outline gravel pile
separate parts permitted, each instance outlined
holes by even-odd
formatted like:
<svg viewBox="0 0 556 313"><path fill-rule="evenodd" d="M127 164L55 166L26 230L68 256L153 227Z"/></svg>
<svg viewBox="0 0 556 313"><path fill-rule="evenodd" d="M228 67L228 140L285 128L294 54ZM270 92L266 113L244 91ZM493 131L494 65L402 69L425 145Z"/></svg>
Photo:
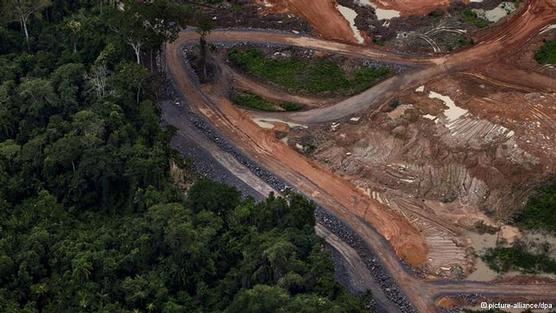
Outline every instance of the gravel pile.
<svg viewBox="0 0 556 313"><path fill-rule="evenodd" d="M399 306L401 312L418 312L399 288L388 272L375 255L376 255L367 244L366 245L360 236L353 231L344 223L321 207L317 206L315 213L317 222L323 225L343 241L356 250L361 258L366 264L368 269L375 280L381 287L388 299Z"/></svg>

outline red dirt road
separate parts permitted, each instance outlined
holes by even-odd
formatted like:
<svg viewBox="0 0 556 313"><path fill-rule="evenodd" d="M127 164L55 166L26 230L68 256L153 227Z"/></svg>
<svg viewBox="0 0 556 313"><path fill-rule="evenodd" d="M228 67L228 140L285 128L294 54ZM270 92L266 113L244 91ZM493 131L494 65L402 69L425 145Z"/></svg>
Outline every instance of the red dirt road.
<svg viewBox="0 0 556 313"><path fill-rule="evenodd" d="M415 62L421 64L438 64L420 70L408 72L391 78L375 86L360 94L340 102L333 106L302 112L276 114L275 117L298 123L319 123L332 121L347 117L367 109L379 106L393 99L399 91L418 87L422 83L439 77L444 74L464 70L494 63L518 50L523 46L537 33L547 25L556 22L556 0L548 0L544 1L529 1L527 5L504 23L494 27L491 32L484 34L481 38L477 38L477 44L466 50L448 56L435 58L405 58L406 62ZM387 52L361 48L356 50L366 50L371 54L388 55ZM396 61L394 55L390 54L390 56L380 58L384 60Z"/></svg>
<svg viewBox="0 0 556 313"><path fill-rule="evenodd" d="M291 11L307 20L315 30L317 34L327 39L351 43L357 42L348 22L344 18L336 8L336 0L331 0L271 0L268 2L275 6L270 10L277 11Z"/></svg>
<svg viewBox="0 0 556 313"><path fill-rule="evenodd" d="M329 170L316 164L301 156L276 139L269 131L262 129L254 123L248 115L238 110L226 99L219 99L215 102L209 101L200 91L199 87L191 83L186 74L175 72L174 76L179 89L188 96L188 100L222 132L247 154L252 156L260 163L273 172L278 173L285 179L320 203L324 204L346 219L358 217L368 222L379 230L392 244L396 253L413 265L418 266L425 261L426 250L423 237L415 228L404 219L385 208L379 203L369 198L364 194L357 190L348 182L332 174ZM189 39L192 33L184 33L176 42L167 46L166 51L166 57L171 71L182 69L183 56L179 51L179 47Z"/></svg>

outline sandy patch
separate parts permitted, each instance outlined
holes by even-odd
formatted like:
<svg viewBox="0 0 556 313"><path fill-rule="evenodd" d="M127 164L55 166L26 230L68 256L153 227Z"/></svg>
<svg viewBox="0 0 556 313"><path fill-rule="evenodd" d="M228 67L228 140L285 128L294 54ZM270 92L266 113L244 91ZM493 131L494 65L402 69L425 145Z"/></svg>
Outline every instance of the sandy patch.
<svg viewBox="0 0 556 313"><path fill-rule="evenodd" d="M355 20L357 16L357 12L354 10L345 6L337 5L338 10L344 17L349 23L352 30L355 38L357 42L361 44L364 43L364 39L361 35L359 30L358 29L355 24Z"/></svg>
<svg viewBox="0 0 556 313"><path fill-rule="evenodd" d="M433 99L437 99L443 101L446 106L448 106L448 109L443 112L449 122L452 122L467 114L468 111L462 108L458 107L455 103L449 96L445 96L441 94L437 93L433 91L430 91L429 96L429 98Z"/></svg>

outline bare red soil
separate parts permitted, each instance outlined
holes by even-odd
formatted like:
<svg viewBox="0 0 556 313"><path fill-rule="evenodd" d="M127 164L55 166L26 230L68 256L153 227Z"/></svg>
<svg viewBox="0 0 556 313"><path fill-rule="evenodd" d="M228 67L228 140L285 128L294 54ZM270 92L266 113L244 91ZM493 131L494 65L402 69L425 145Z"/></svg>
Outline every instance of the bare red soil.
<svg viewBox="0 0 556 313"><path fill-rule="evenodd" d="M315 30L317 34L327 39L352 43L356 43L353 32L348 23L336 8L336 1L334 0L269 0L268 2L274 6L269 10L281 12L292 12L306 19Z"/></svg>

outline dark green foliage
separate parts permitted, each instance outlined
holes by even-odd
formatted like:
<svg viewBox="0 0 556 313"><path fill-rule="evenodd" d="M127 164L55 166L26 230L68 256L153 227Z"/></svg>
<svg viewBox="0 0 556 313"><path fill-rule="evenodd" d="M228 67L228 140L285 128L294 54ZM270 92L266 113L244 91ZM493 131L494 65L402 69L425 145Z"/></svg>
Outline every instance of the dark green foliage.
<svg viewBox="0 0 556 313"><path fill-rule="evenodd" d="M150 33L153 29L135 21L113 21L128 16L110 6L106 1L55 1L40 15L29 20L30 34L29 53L25 44L11 44L14 32L20 35L17 22L0 27L0 199L0 311L13 313L44 312L117 312L261 312L253 297L279 297L266 304L265 310L283 311L279 304L292 311L363 312L361 302L345 293L334 281L333 266L321 240L314 235L313 205L298 195L289 195L288 200L271 197L261 204L242 199L238 190L203 179L192 187L187 198L169 180L169 163L173 154L168 145L172 130L164 131L159 127L160 115L155 103L160 79L156 72L145 67L122 39L124 30L149 39L144 47L156 54L163 40L173 36L174 23L166 34ZM164 16L166 1L156 1L157 5L132 9L147 17ZM68 21L79 21L81 27L68 27ZM140 5L139 1L126 1L126 6ZM170 23L175 16L171 14L163 23Z"/></svg>
<svg viewBox="0 0 556 313"><path fill-rule="evenodd" d="M556 273L556 261L548 255L548 250L537 252L530 252L524 243L518 242L509 247L501 247L489 248L481 258L493 269L498 272L506 272L514 270L526 273Z"/></svg>
<svg viewBox="0 0 556 313"><path fill-rule="evenodd" d="M359 93L369 88L369 87L382 80L390 74L390 70L386 67L376 67L368 66L366 67L362 67L358 69L354 72L354 77L350 80L350 84L352 89L354 93Z"/></svg>
<svg viewBox="0 0 556 313"><path fill-rule="evenodd" d="M278 104L280 107L286 111L297 111L302 109L303 107L301 104L289 102L282 102Z"/></svg>
<svg viewBox="0 0 556 313"><path fill-rule="evenodd" d="M257 95L247 92L239 91L235 91L231 94L230 98L232 102L238 105L257 110L273 112L274 111L296 111L301 109L302 107L300 104L288 102L281 102L276 104L269 101Z"/></svg>
<svg viewBox="0 0 556 313"><path fill-rule="evenodd" d="M231 94L230 99L234 104L257 110L264 111L278 111L277 106L263 98L257 95L251 93L238 91L235 91Z"/></svg>
<svg viewBox="0 0 556 313"><path fill-rule="evenodd" d="M543 44L539 50L535 53L535 58L539 64L556 64L556 40L545 40Z"/></svg>
<svg viewBox="0 0 556 313"><path fill-rule="evenodd" d="M552 233L556 233L556 179L554 179L538 190L536 195L529 200L524 210L520 213L519 213L515 219L516 223L525 228L536 230L544 230Z"/></svg>
<svg viewBox="0 0 556 313"><path fill-rule="evenodd" d="M379 46L384 46L386 42L383 38L379 38L375 36L374 36L372 40L374 44L378 45Z"/></svg>
<svg viewBox="0 0 556 313"><path fill-rule="evenodd" d="M186 26L184 17L188 12L172 1L161 0L155 1L139 2L132 0L121 1L125 7L125 10L112 10L108 11L107 16L111 29L133 50L137 64L142 63L142 53L155 50L156 51L160 50L163 43L168 40L174 40L177 36L180 29ZM153 61L151 54L150 65Z"/></svg>
<svg viewBox="0 0 556 313"><path fill-rule="evenodd" d="M214 28L214 24L213 20L209 17L202 14L198 19L197 31L200 35L199 40L199 65L198 63L199 72L198 70L199 77L202 82L206 82L208 79L208 72L207 65L209 48L207 42L207 37Z"/></svg>
<svg viewBox="0 0 556 313"><path fill-rule="evenodd" d="M0 54L3 54L11 52L11 51L21 49L21 42L20 35L16 31L10 30L4 27L0 26Z"/></svg>
<svg viewBox="0 0 556 313"><path fill-rule="evenodd" d="M466 36L459 34L455 34L457 35L451 35L455 38L451 38L446 44L446 48L450 51L451 51L467 47L472 46L474 43L473 39Z"/></svg>
<svg viewBox="0 0 556 313"><path fill-rule="evenodd" d="M464 22L475 26L479 28L483 28L489 25L489 21L486 20L478 16L476 12L475 12L471 9L468 8L463 11L463 20Z"/></svg>
<svg viewBox="0 0 556 313"><path fill-rule="evenodd" d="M328 93L332 92L347 95L358 93L370 87L386 77L390 74L390 70L385 67L362 67L356 70L351 78L335 62L325 59L317 59L311 60L292 57L293 58L271 58L265 57L261 50L254 48L248 48L246 49L232 49L228 55L229 59L237 66L249 73L268 80L280 86L292 91L313 93Z"/></svg>
<svg viewBox="0 0 556 313"><path fill-rule="evenodd" d="M215 183L201 178L189 191L188 204L196 211L200 211L204 210L213 212L219 215L223 215L227 209L234 208L239 205L241 198L241 194L233 188L223 184Z"/></svg>
<svg viewBox="0 0 556 313"><path fill-rule="evenodd" d="M238 191L217 183L203 180L193 187L185 203L169 202L167 197L156 195L148 208L139 213L108 215L96 211L69 213L49 192L44 191L9 210L0 210L0 226L4 233L0 247L0 303L17 311L25 305L46 312L78 311L84 306L95 312L110 307L110 312L153 311L160 312L170 305L178 312L282 312L285 305L289 311L316 312L364 312L360 302L348 295L334 281L333 267L329 255L322 249L322 242L314 233L313 205L299 196L291 194L289 202L281 198L271 197L263 203L256 204L249 200L240 200Z"/></svg>

